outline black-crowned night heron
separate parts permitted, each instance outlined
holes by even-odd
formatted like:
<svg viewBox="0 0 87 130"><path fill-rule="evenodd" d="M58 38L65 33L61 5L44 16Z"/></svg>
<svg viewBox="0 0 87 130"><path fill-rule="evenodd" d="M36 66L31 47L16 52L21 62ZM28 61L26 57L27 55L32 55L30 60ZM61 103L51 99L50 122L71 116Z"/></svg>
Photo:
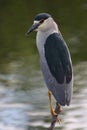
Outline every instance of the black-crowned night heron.
<svg viewBox="0 0 87 130"><path fill-rule="evenodd" d="M30 29L28 30L27 35L31 32L35 30L36 32L37 30L37 34L36 41L37 46L40 56L40 62L41 68L43 75L45 81L48 88L48 93L50 101L50 108L52 115L54 115L56 114L52 107L51 94L52 94L58 103L63 106L68 105L69 105L71 100L72 94L73 82L72 77L73 79L72 72L72 66L70 54L67 46L59 30L57 25L51 16L52 15L50 15L46 13L41 13L37 15L36 15L34 19L34 22Z"/></svg>

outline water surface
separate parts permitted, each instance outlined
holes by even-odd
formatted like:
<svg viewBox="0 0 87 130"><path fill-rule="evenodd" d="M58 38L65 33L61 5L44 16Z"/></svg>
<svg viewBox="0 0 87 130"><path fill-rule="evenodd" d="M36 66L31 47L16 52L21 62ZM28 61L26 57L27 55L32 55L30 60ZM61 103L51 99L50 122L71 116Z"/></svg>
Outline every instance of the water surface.
<svg viewBox="0 0 87 130"><path fill-rule="evenodd" d="M40 70L36 70L33 65L33 71L35 72L31 72L31 75L29 81L27 80L27 76L26 76L23 78L24 75L14 74L1 74L0 77L0 118L0 130L30 130L34 129L36 130L36 128L45 130L50 124L51 116L49 110L49 101L47 95L47 89L45 86ZM56 127L57 128L64 130L86 130L87 126L86 120L87 118L87 100L86 96L87 92L87 86L86 88L87 80L86 81L87 73L87 62L82 62L74 66L75 77L73 78L75 79L74 86L74 93L71 105L68 107L63 108L63 111L60 116L62 123L61 121L61 125L57 124ZM22 77L25 81L24 82L26 82L25 85L27 87L26 89L22 88L24 87L24 85L22 79ZM28 84L28 82L29 82L29 88L26 84ZM55 99L54 101L54 107L55 105Z"/></svg>

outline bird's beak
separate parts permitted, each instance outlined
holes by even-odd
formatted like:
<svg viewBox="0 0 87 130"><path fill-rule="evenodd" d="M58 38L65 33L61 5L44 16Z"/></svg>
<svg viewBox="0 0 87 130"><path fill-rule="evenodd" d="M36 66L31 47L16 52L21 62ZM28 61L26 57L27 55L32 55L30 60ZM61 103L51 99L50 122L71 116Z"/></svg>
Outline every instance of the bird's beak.
<svg viewBox="0 0 87 130"><path fill-rule="evenodd" d="M34 23L29 29L26 34L28 37L28 34L32 32L37 29L40 24L41 23Z"/></svg>

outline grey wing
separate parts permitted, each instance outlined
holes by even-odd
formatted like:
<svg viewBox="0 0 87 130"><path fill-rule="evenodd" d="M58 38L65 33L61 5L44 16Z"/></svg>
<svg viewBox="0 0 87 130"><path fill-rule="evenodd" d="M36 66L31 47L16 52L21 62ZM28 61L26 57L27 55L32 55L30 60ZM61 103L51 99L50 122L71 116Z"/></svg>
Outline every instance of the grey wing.
<svg viewBox="0 0 87 130"><path fill-rule="evenodd" d="M65 104L69 104L69 103L71 99L71 90L70 86L71 88L72 74L72 67L71 63L70 56L68 49L63 39L56 33L52 34L47 38L46 43L44 46L45 51L45 55L48 66L51 73L54 78L55 78L59 85L60 84L65 84L65 86L63 85L65 89L61 88L60 91L60 93L63 92L63 95L62 96L67 97L68 97L68 101L66 101L67 103ZM66 92L67 94L67 96L64 95ZM58 89L59 92L59 90L57 87L56 90ZM65 100L67 100L66 98Z"/></svg>

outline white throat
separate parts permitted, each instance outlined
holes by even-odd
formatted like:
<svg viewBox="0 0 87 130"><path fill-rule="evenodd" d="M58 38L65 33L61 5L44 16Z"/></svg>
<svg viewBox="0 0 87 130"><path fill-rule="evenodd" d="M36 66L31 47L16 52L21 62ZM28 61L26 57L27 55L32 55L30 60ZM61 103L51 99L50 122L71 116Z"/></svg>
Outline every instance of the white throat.
<svg viewBox="0 0 87 130"><path fill-rule="evenodd" d="M51 27L47 29L43 31L44 30L40 30L37 32L36 41L37 47L40 54L41 55L42 55L45 42L48 36L54 33L60 33L57 25L53 20L54 19L50 18L48 19L50 20L48 24L49 24L51 25L47 25Z"/></svg>

